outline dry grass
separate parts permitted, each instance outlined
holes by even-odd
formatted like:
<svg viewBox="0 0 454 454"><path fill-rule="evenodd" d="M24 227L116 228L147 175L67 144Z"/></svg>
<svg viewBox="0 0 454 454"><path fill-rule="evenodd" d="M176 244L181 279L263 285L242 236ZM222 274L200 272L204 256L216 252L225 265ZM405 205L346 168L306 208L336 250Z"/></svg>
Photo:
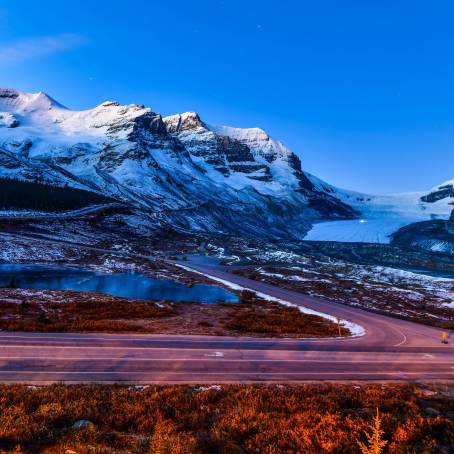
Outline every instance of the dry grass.
<svg viewBox="0 0 454 454"><path fill-rule="evenodd" d="M175 312L171 304L165 303L157 304L151 301L139 301L113 297L108 295L76 292L72 291L39 291L16 289L0 289L0 329L14 331L57 332L77 332L92 331L119 332L146 331L136 320L145 320L173 316Z"/></svg>
<svg viewBox="0 0 454 454"><path fill-rule="evenodd" d="M315 296L319 296L379 313L397 317L420 323L454 329L453 309L441 303L451 303L453 298L441 297L435 290L413 285L403 282L387 282L370 279L365 276L355 279L348 276L344 278L341 268L333 269L320 265L316 270L316 275L311 269L307 272L299 271L290 267L260 267L260 271L253 268L235 270L234 273L257 281L263 282L294 291ZM302 280L287 279L295 276ZM346 275L350 266L345 266Z"/></svg>
<svg viewBox="0 0 454 454"><path fill-rule="evenodd" d="M315 315L303 314L297 307L285 307L278 303L260 300L252 298L243 300L242 303L231 308L230 319L226 322L225 327L238 332L250 334L258 333L266 335L268 337L333 337L339 335L339 329L337 325ZM348 335L350 331L340 326L341 335Z"/></svg>
<svg viewBox="0 0 454 454"><path fill-rule="evenodd" d="M429 395L418 388L410 386L350 386L344 385L256 386L234 385L206 390L183 386L135 388L86 385L82 386L55 386L36 388L21 386L0 386L0 448L7 451L58 453L136 453L224 453L359 453L358 441L365 441L365 431L378 407L382 420L382 426L389 453L452 453L454 444L454 398L445 394ZM84 419L91 421L93 425L83 429L73 429L73 422Z"/></svg>
<svg viewBox="0 0 454 454"><path fill-rule="evenodd" d="M0 329L11 331L57 332L138 332L145 333L223 335L235 336L239 335L277 337L329 337L338 335L338 327L334 323L316 316L303 314L297 309L258 299L246 292L242 296L242 302L238 304L213 304L160 302L133 300L98 294L68 291L28 290L20 289L0 289ZM346 330L341 327L341 334L347 334Z"/></svg>

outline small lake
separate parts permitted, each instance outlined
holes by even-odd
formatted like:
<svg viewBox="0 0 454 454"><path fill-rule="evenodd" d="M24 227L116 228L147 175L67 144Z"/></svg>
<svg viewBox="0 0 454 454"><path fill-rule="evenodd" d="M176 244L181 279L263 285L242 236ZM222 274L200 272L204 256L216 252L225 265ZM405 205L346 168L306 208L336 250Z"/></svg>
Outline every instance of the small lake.
<svg viewBox="0 0 454 454"><path fill-rule="evenodd" d="M14 278L15 287L45 290L74 290L78 291L103 293L126 298L148 300L166 300L178 302L193 301L208 304L221 302L234 303L238 302L237 295L222 288L203 284L196 284L190 287L174 281L162 279L155 279L134 273L104 274L73 267L53 267L41 265L13 264L0 264L0 287L8 287Z"/></svg>

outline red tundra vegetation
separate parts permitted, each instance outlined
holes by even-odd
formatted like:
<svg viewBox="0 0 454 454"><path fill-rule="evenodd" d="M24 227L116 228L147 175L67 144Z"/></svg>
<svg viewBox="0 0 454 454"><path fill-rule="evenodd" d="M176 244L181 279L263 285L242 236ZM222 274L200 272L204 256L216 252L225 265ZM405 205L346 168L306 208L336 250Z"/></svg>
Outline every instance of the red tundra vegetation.
<svg viewBox="0 0 454 454"><path fill-rule="evenodd" d="M368 451L377 440L377 447L384 447L384 452L397 453L452 453L454 444L454 405L453 390L444 387L434 391L408 385L308 385L291 386L277 385L235 385L199 387L189 386L139 387L86 385L33 387L0 385L0 447L3 452L30 452L78 454L93 453L224 453L340 453L383 452L378 450Z"/></svg>

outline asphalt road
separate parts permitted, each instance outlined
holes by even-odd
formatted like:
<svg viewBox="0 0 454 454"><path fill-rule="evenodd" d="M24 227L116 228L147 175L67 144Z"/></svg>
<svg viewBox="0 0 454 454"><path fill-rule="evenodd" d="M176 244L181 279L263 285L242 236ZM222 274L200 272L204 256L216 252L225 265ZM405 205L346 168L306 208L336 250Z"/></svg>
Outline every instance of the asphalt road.
<svg viewBox="0 0 454 454"><path fill-rule="evenodd" d="M441 330L375 314L350 307L328 302L233 275L217 267L196 265L198 271L304 306L349 320L364 327L367 333L362 337L335 339L265 339L194 336L79 334L0 333L0 381L39 384L58 382L76 382L179 383L275 382L295 382L305 380L364 381L439 381L443 382L454 381L454 333L450 332L449 345L441 344Z"/></svg>
<svg viewBox="0 0 454 454"><path fill-rule="evenodd" d="M120 208L125 206L125 204L114 202L112 203L102 204L96 205L92 205L78 209L58 212L47 212L43 213L39 212L34 213L33 211L23 214L18 210L15 215L13 210L8 210L6 213L0 210L0 222L17 221L38 221L42 220L45 221L61 219L79 219L84 216L90 215L110 208Z"/></svg>

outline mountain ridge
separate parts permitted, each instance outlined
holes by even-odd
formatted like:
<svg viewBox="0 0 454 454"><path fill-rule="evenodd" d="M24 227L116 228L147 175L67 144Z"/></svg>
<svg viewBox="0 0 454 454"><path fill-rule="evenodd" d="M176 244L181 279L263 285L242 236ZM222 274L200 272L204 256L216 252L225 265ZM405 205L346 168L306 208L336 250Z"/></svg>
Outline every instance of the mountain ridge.
<svg viewBox="0 0 454 454"><path fill-rule="evenodd" d="M259 128L238 128L227 126L215 126L203 121L195 111L163 117L152 109L141 104L121 105L114 101L106 101L92 109L72 111L43 92L30 93L0 88L0 176L86 189L124 202L147 215L147 220L159 227L170 227L185 230L242 234L302 239L315 222L356 219L376 203L389 205L389 199L341 190L304 171L300 157Z"/></svg>
<svg viewBox="0 0 454 454"><path fill-rule="evenodd" d="M194 230L243 233L302 238L314 219L338 219L355 217L359 214L346 204L327 193L315 188L301 167L301 160L283 145L258 128L245 129L211 126L201 120L197 113L193 112L164 117L141 104L121 105L117 102L107 101L90 110L72 111L42 92L32 94L10 89L0 89L0 176L71 186L90 190L125 201L163 223L179 228Z"/></svg>

